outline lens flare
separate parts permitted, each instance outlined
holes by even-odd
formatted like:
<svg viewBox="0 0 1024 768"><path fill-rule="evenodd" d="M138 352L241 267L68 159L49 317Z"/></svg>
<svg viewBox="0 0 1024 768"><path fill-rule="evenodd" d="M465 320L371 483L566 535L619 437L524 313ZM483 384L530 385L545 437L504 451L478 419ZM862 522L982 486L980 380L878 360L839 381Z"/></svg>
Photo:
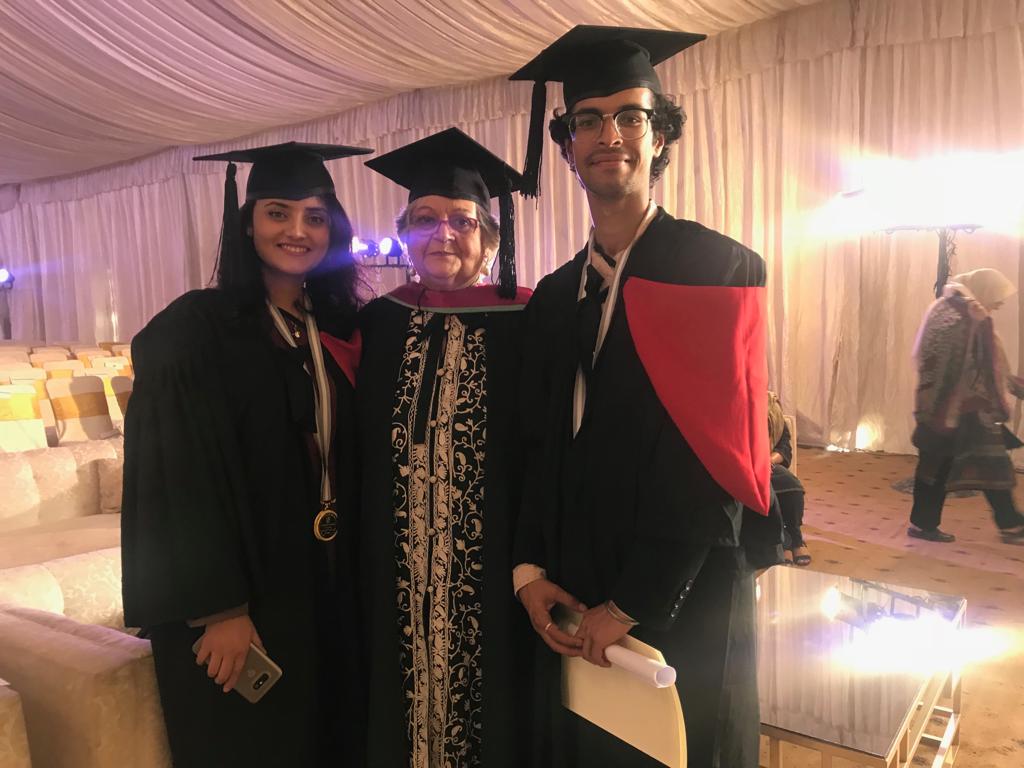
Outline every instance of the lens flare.
<svg viewBox="0 0 1024 768"><path fill-rule="evenodd" d="M851 642L836 652L835 657L842 664L857 671L872 674L886 674L906 672L927 674L947 669L959 669L967 666L1003 657L1020 651L1020 639L1010 630L987 627L959 628L932 613L918 617L887 617L876 620L865 628L855 630Z"/></svg>

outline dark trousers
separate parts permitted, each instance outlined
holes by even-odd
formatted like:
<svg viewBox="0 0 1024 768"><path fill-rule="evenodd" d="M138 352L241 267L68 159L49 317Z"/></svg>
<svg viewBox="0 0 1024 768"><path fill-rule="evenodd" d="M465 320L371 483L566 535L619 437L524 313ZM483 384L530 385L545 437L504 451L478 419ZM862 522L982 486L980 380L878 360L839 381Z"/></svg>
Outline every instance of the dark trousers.
<svg viewBox="0 0 1024 768"><path fill-rule="evenodd" d="M941 521L941 515L947 493L945 484L952 467L953 457L948 457L940 462L935 484L927 484L916 475L913 494L913 504L910 521L914 525L923 530L932 530L938 527ZM1024 517L1016 510L1011 490L985 490L984 494L992 510L996 525L1001 529L1013 528L1024 524ZM919 457L919 464L925 460L925 453Z"/></svg>
<svg viewBox="0 0 1024 768"><path fill-rule="evenodd" d="M802 535L802 524L805 502L805 492L800 480L788 469L781 465L773 465L771 479L772 488L777 496L784 527L784 547L789 550L804 546L804 541Z"/></svg>

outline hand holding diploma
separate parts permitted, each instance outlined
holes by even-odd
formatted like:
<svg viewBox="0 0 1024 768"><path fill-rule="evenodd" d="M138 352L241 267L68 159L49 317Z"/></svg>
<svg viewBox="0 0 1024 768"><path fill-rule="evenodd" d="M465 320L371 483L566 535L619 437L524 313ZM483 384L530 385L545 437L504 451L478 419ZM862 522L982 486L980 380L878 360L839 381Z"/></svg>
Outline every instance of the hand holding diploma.
<svg viewBox="0 0 1024 768"><path fill-rule="evenodd" d="M519 590L518 597L527 611L533 628L548 646L555 652L565 656L577 656L581 654L582 640L563 631L551 614L552 609L559 606L567 611L585 611L586 607L579 601L560 587L545 578L541 578L527 584Z"/></svg>
<svg viewBox="0 0 1024 768"><path fill-rule="evenodd" d="M604 667L616 666L630 673L656 688L662 688L675 684L676 670L672 667L624 648L617 643L633 628L612 616L604 604L584 612L577 622L577 617L569 617L565 626L565 632L583 640L583 658L593 664Z"/></svg>
<svg viewBox="0 0 1024 768"><path fill-rule="evenodd" d="M602 659L607 663L597 666L581 657L563 656L561 675L562 702L567 709L671 768L686 768L686 745L685 726L679 695L675 686L676 670L667 664L661 652L629 635L630 626L620 622L627 631L619 640L604 647ZM597 611L578 613L558 609L561 630L570 636L579 637L589 627L602 631L604 620ZM600 640L593 639L589 642L596 648Z"/></svg>

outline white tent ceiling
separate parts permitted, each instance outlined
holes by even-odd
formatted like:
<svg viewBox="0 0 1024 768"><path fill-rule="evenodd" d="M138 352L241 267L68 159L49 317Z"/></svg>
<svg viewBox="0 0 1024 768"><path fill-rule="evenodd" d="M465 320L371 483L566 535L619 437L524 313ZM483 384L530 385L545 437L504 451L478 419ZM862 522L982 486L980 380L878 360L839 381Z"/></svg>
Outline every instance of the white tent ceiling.
<svg viewBox="0 0 1024 768"><path fill-rule="evenodd" d="M586 23L683 29L711 34L817 1L811 0L379 0L5 0L0 9L0 184L74 173L139 157L169 146L211 143L313 119L409 90L474 81L512 71L574 24Z"/></svg>

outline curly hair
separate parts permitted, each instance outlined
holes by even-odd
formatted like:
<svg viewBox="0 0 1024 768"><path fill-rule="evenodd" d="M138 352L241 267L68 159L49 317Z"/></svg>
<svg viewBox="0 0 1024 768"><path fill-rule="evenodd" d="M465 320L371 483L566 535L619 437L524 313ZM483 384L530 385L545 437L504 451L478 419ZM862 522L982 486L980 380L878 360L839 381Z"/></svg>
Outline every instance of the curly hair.
<svg viewBox="0 0 1024 768"><path fill-rule="evenodd" d="M661 93L654 93L653 114L651 118L651 128L664 137L664 148L660 155L653 159L651 166L650 184L652 186L660 179L669 163L669 154L666 150L681 137L686 116L681 107L677 106L671 98ZM567 147L571 139L569 128L564 115L556 111L548 126L551 138L559 147L563 159L569 162Z"/></svg>

